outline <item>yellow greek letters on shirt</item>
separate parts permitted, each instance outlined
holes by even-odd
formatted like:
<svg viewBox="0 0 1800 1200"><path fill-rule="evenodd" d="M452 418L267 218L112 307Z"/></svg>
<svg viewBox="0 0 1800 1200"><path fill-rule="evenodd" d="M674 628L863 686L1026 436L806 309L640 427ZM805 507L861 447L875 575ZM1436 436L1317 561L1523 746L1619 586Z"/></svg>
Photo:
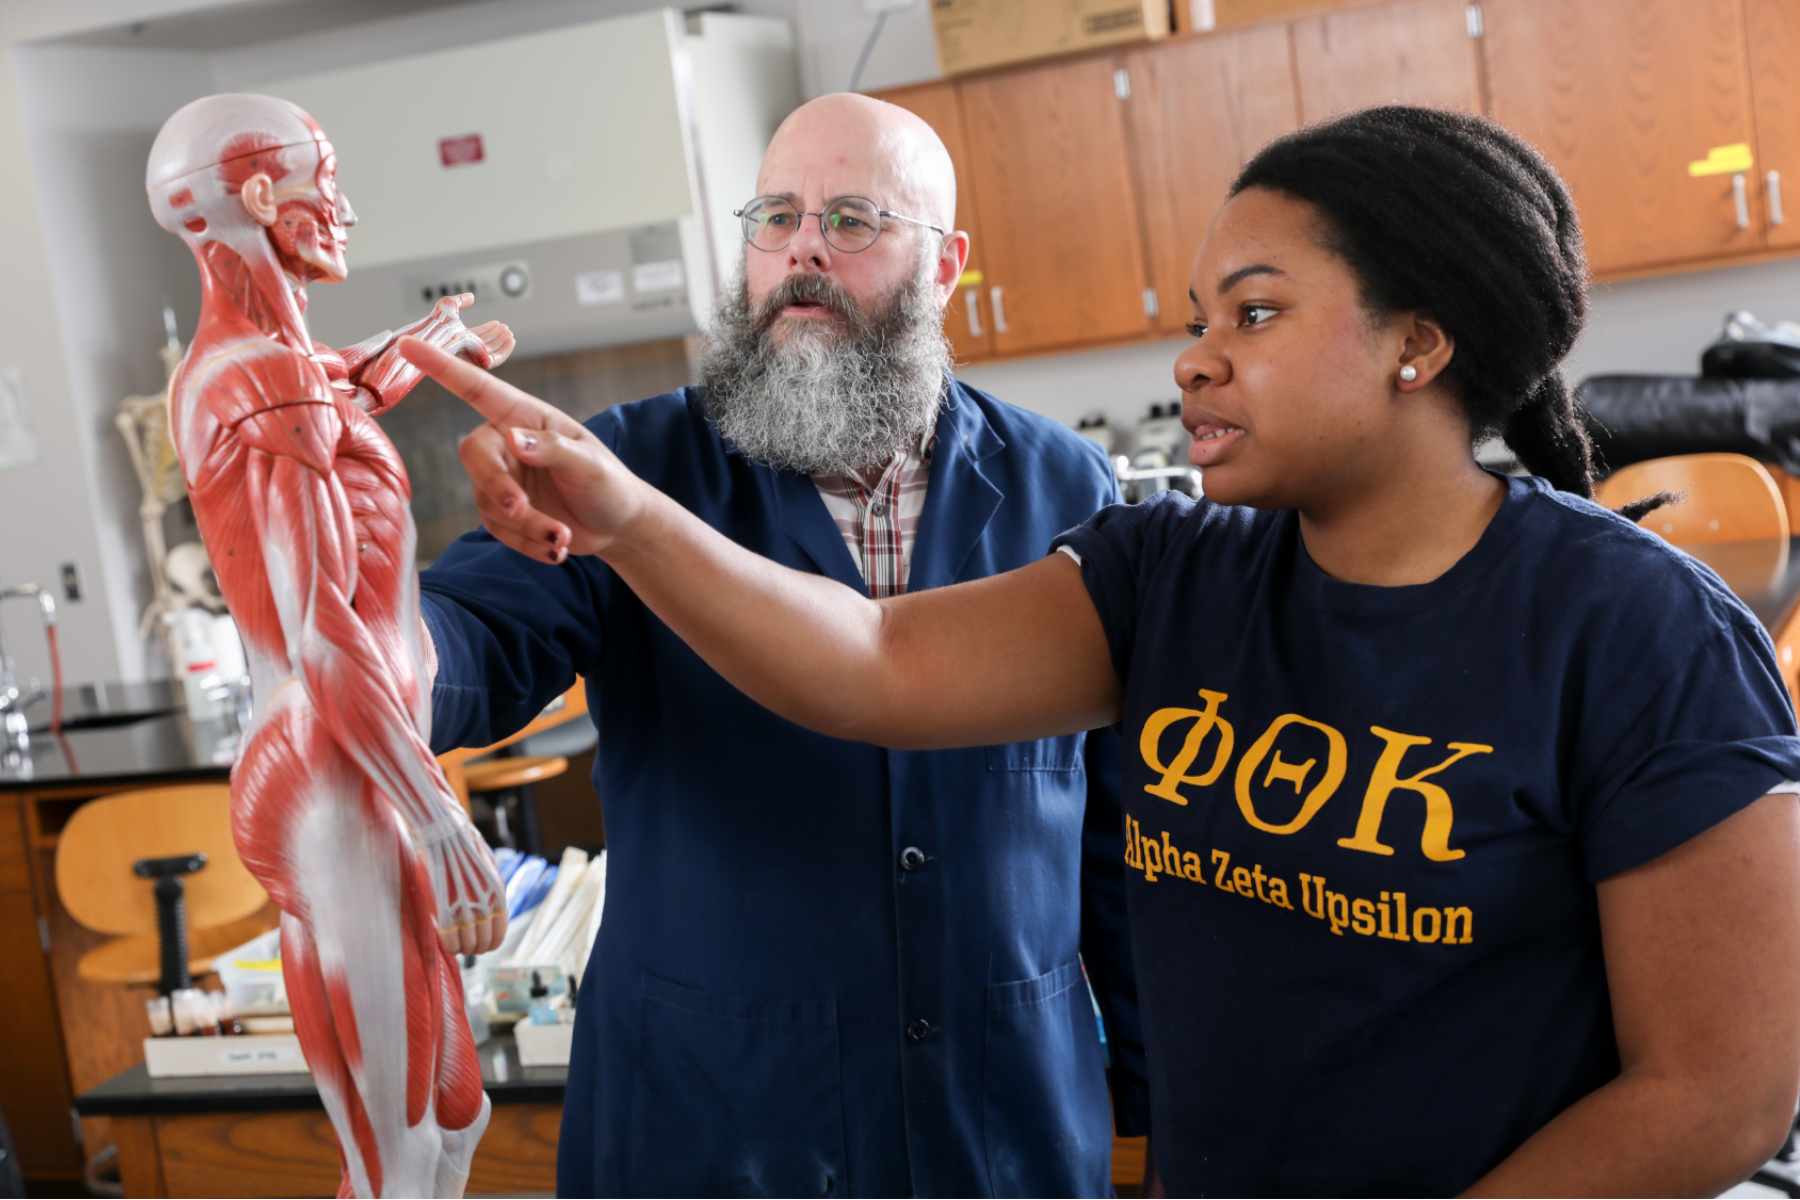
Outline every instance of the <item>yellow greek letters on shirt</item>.
<svg viewBox="0 0 1800 1200"><path fill-rule="evenodd" d="M1426 811L1420 849L1431 861L1448 862L1464 857L1465 851L1448 847L1453 821L1453 806L1446 790L1425 780L1470 755L1492 753L1492 746L1450 742L1451 756L1404 779L1397 773L1408 748L1430 745L1430 738L1401 734L1372 725L1371 731L1387 743L1373 770L1353 838L1338 839L1339 847L1390 856L1395 851L1378 839L1388 797L1396 790L1410 790L1424 798Z"/></svg>
<svg viewBox="0 0 1800 1200"><path fill-rule="evenodd" d="M1178 785L1209 786L1222 774L1234 748L1234 729L1218 712L1219 705L1228 698L1227 694L1201 689L1199 694L1205 703L1205 709L1165 708L1153 713L1146 721L1140 736L1140 752L1145 763L1162 777L1158 782L1145 785L1145 791L1180 805L1187 806L1188 800L1178 789ZM1172 725L1189 718L1193 721L1181 748L1167 766L1161 765L1159 745L1162 735ZM1205 736L1216 727L1219 732L1218 750L1211 766L1204 774L1189 777L1186 773L1198 758Z"/></svg>
<svg viewBox="0 0 1800 1200"><path fill-rule="evenodd" d="M1245 818L1253 827L1275 834L1292 834L1305 827L1337 790L1347 771L1347 747L1343 735L1333 727L1290 712L1277 717L1245 754L1236 772L1235 787L1238 805ZM1256 812L1250 790L1258 767L1269 753L1281 731L1294 723L1323 731L1328 741L1327 763L1320 781L1306 796L1299 813L1285 825L1275 825L1262 820ZM1278 779L1292 783L1297 795L1316 760L1310 759L1300 764L1285 764L1276 748L1263 784L1265 788Z"/></svg>

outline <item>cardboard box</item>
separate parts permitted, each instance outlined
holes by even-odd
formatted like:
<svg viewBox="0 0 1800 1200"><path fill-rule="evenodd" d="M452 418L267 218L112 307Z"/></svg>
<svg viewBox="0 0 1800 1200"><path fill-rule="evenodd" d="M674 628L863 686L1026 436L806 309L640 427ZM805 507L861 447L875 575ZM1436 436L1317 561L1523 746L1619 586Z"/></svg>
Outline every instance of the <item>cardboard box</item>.
<svg viewBox="0 0 1800 1200"><path fill-rule="evenodd" d="M948 75L1134 41L1165 37L1170 33L1170 0L932 0L932 13L938 60L942 71Z"/></svg>
<svg viewBox="0 0 1800 1200"><path fill-rule="evenodd" d="M567 1066L571 1059L573 1024L535 1025L522 1021L513 1028L521 1066Z"/></svg>
<svg viewBox="0 0 1800 1200"><path fill-rule="evenodd" d="M1345 6L1359 0L1172 0L1176 32L1201 32L1293 16L1300 16Z"/></svg>

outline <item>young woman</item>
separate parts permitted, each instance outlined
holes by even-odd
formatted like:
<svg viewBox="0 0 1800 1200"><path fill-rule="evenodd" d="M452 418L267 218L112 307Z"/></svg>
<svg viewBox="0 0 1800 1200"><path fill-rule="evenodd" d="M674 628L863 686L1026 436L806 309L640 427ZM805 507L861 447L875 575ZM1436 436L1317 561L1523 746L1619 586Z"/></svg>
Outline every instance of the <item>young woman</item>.
<svg viewBox="0 0 1800 1200"><path fill-rule="evenodd" d="M756 559L634 479L586 432L562 415L423 345L408 355L491 419L463 448L489 531L554 570L571 554L598 554L717 669L765 705L821 732L907 748L1009 742L1123 722L1132 918L1151 1074L1157 1167L1172 1194L1710 1194L1746 1176L1781 1142L1800 1086L1800 819L1788 781L1800 779L1800 741L1766 633L1708 570L1589 499L1593 465L1560 365L1585 319L1585 269L1574 208L1552 168L1492 122L1453 113L1386 107L1305 129L1270 145L1247 166L1202 243L1192 275L1193 341L1175 365L1208 496L1104 510L1033 566L986 581L880 602ZM1534 477L1508 480L1479 468L1471 443L1500 432Z"/></svg>

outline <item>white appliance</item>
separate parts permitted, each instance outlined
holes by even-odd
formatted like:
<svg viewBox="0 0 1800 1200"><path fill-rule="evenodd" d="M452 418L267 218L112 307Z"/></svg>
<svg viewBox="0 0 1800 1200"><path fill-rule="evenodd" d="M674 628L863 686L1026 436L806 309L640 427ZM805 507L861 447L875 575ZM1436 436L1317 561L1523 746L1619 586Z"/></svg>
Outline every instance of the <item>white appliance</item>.
<svg viewBox="0 0 1800 1200"><path fill-rule="evenodd" d="M799 102L791 27L779 18L660 10L260 85L249 90L287 98L314 115L339 154L339 181L360 220L350 234L348 280L310 288L309 328L316 339L340 347L423 316L440 295L472 290L478 299L467 322L501 319L514 329L524 356L677 336L701 329L719 288L735 278L744 245L731 211L753 196L760 159L777 125Z"/></svg>

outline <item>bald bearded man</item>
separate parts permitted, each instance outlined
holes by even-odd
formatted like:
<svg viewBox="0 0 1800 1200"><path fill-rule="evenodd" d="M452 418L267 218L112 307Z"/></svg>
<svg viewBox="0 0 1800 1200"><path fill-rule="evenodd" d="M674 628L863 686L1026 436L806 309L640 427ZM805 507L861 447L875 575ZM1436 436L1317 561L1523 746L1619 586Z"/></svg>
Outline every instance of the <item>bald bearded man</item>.
<svg viewBox="0 0 1800 1200"><path fill-rule="evenodd" d="M594 781L605 806L609 897L579 1003L557 1169L561 1195L1108 1195L1111 1134L1147 1133L1143 1059L1124 910L1118 738L1112 731L965 751L899 752L818 736L778 718L737 693L671 634L597 558L535 564L482 531L465 536L422 577L423 612L435 653L434 750L490 743L518 729L581 674L601 736ZM1054 536L1119 497L1105 455L1088 439L953 380L941 316L968 258L968 235L952 230L956 179L942 143L917 116L863 96L833 95L808 103L781 125L744 207L743 276L718 309L698 386L607 410L588 426L635 471L753 551L880 597L987 576L1042 557ZM490 425L464 443L464 458L498 452ZM1111 1044L1110 1113L1095 997ZM556 481L536 479L533 502L554 512Z"/></svg>

